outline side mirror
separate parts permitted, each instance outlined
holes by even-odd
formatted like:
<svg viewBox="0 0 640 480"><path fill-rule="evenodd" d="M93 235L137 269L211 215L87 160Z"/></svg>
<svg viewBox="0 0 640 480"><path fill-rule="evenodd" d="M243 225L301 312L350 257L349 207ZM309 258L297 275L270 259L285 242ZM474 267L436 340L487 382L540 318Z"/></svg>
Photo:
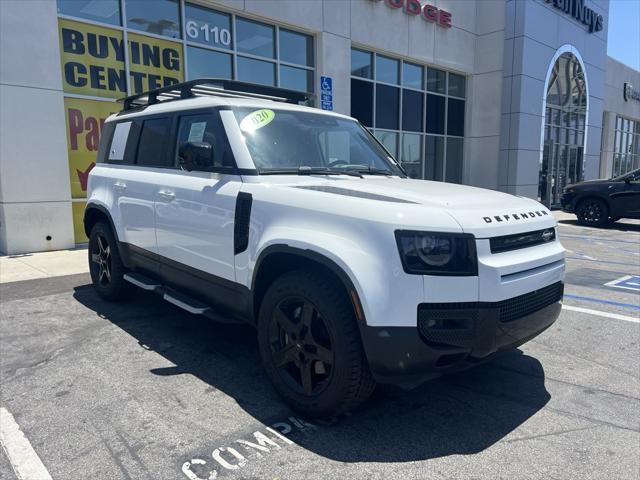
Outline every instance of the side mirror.
<svg viewBox="0 0 640 480"><path fill-rule="evenodd" d="M212 145L206 142L187 142L181 146L178 153L179 159L179 166L188 171L200 169L213 166L213 149Z"/></svg>

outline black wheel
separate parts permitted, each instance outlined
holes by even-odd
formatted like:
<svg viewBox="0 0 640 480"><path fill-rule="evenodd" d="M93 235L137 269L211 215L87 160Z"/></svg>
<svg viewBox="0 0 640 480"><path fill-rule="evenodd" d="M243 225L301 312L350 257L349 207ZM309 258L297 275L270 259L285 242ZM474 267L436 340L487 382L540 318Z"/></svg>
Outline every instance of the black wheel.
<svg viewBox="0 0 640 480"><path fill-rule="evenodd" d="M602 200L595 198L587 198L579 203L576 209L576 215L580 224L588 226L603 226L609 222L609 213L607 205Z"/></svg>
<svg viewBox="0 0 640 480"><path fill-rule="evenodd" d="M267 373L280 395L296 410L308 416L317 417L336 415L354 408L369 397L375 387L362 347L359 332L349 298L331 280L318 272L304 270L286 273L275 281L265 294L260 311L258 323L258 338L261 357Z"/></svg>
<svg viewBox="0 0 640 480"><path fill-rule="evenodd" d="M91 279L97 292L102 298L112 301L128 298L131 294L133 289L131 285L123 279L126 270L120 258L115 238L109 226L104 222L97 222L93 227L90 234L88 253Z"/></svg>

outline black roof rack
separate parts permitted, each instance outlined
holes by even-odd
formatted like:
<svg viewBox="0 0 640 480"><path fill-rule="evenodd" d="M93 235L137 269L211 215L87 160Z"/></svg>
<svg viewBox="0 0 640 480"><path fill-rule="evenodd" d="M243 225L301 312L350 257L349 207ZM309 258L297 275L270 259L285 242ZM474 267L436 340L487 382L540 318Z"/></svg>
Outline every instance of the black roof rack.
<svg viewBox="0 0 640 480"><path fill-rule="evenodd" d="M119 99L123 104L122 112L128 111L167 101L190 98L198 96L213 96L243 98L257 98L296 104L309 100L309 94L281 88L225 79L207 78L201 78L179 83Z"/></svg>

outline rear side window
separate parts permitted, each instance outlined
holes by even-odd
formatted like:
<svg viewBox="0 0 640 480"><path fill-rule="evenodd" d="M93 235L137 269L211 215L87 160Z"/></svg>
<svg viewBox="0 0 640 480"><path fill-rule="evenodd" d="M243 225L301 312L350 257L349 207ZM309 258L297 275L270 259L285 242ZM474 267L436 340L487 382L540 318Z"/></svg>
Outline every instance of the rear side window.
<svg viewBox="0 0 640 480"><path fill-rule="evenodd" d="M124 160L126 146L131 126L131 122L124 122L116 124L109 150L108 161L113 162L120 162Z"/></svg>
<svg viewBox="0 0 640 480"><path fill-rule="evenodd" d="M233 170L235 163L227 140L225 131L218 112L181 116L180 119L175 158L175 165L185 170L224 172L229 172Z"/></svg>
<svg viewBox="0 0 640 480"><path fill-rule="evenodd" d="M169 132L171 124L171 117L163 117L144 120L142 124L136 162L139 166L166 167L172 166L172 160L167 153L167 149L169 142Z"/></svg>
<svg viewBox="0 0 640 480"><path fill-rule="evenodd" d="M98 151L97 156L96 163L105 163L107 159L107 153L109 150L111 143L115 126L114 127L114 123L106 123L103 128L101 132L100 142Z"/></svg>

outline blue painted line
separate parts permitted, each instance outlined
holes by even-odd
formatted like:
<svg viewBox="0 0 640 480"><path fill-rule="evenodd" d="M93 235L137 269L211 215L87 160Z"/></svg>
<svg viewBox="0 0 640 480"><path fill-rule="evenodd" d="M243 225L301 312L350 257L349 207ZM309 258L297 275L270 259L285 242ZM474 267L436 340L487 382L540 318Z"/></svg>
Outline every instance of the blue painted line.
<svg viewBox="0 0 640 480"><path fill-rule="evenodd" d="M566 259L571 259L601 263L605 264L620 265L628 267L633 267L638 266L640 269L640 265L635 265L631 264L628 262L621 262L609 261L586 258L585 258L574 256L567 256Z"/></svg>
<svg viewBox="0 0 640 480"><path fill-rule="evenodd" d="M565 293L563 297L568 298L596 303L615 306L628 309L636 310L640 311L640 306L638 305L617 302L581 296L570 294Z"/></svg>
<svg viewBox="0 0 640 480"><path fill-rule="evenodd" d="M629 244L640 245L640 242L614 239L599 237L595 237L580 235L574 235L561 233L559 237L575 238L584 240L589 241L602 241L606 242L625 243Z"/></svg>

